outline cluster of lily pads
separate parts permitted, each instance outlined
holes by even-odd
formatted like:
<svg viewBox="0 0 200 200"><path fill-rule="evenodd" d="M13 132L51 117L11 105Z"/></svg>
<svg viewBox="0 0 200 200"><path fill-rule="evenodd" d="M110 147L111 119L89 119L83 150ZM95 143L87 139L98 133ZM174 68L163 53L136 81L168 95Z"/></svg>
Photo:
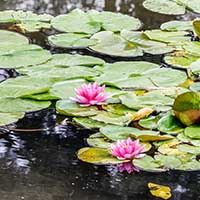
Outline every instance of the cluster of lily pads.
<svg viewBox="0 0 200 200"><path fill-rule="evenodd" d="M121 171L125 169L131 172L138 169L162 172L170 169L185 170L200 170L199 158L200 150L200 140L199 127L200 113L199 77L200 41L192 41L191 33L195 32L198 37L200 31L198 19L193 22L181 22L173 21L162 25L160 30L135 31L141 24L138 19L114 13L92 11L84 12L77 9L68 14L54 17L49 22L53 28L66 33L57 34L49 37L49 41L55 45L68 48L87 47L96 51L113 56L130 57L140 56L144 53L157 54L170 53L165 55L164 62L168 64L168 69L157 64L143 61L134 61L107 63L102 59L90 56L63 54L52 54L37 45L30 44L26 37L18 33L4 30L0 30L0 68L13 68L20 75L16 78L10 78L0 84L0 126L12 123L23 117L25 113L45 109L55 104L57 112L70 118L76 124L86 129L94 130L94 134L87 138L87 142L90 147L85 147L78 152L78 157L83 161L95 164L118 164ZM24 23L24 17L19 18L15 23ZM2 17L0 12L0 22L4 22ZM8 11L7 20L11 19Z"/></svg>

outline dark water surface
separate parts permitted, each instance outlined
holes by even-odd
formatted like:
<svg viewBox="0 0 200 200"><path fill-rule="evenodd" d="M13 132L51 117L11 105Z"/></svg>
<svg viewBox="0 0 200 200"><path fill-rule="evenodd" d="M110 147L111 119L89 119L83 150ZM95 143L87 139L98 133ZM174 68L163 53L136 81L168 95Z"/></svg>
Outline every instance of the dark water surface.
<svg viewBox="0 0 200 200"><path fill-rule="evenodd" d="M200 173L196 172L172 172L156 174L146 173L131 175L119 173L111 166L106 167L102 166L96 166L81 162L76 157L76 151L87 144L84 139L89 133L88 131L78 130L69 123L68 125L59 125L56 121L58 121L55 110L45 110L40 112L27 114L26 118L22 120L16 125L9 127L10 131L6 128L1 128L0 132L4 133L0 139L0 200L141 200L156 199L149 194L147 186L149 182L170 186L173 194L172 200L200 200ZM77 7L86 10L90 9L105 10L124 13L138 17L144 24L143 29L157 28L163 23L170 20L179 19L193 19L198 16L190 13L183 16L169 16L157 14L146 10L142 7L142 0L43 0L0 0L0 10L13 9L33 10L38 13L49 13L55 15L68 12ZM31 41L49 49L53 52L63 52L63 50L57 49L51 49L45 41L45 33L28 34ZM15 72L11 71L0 70L0 81L4 80L10 76L16 76ZM138 58L154 62L160 62L161 57L146 56L143 58ZM108 57L104 58L108 61L112 62L116 60ZM79 53L90 54L88 51L79 52ZM34 129L28 132L27 129Z"/></svg>

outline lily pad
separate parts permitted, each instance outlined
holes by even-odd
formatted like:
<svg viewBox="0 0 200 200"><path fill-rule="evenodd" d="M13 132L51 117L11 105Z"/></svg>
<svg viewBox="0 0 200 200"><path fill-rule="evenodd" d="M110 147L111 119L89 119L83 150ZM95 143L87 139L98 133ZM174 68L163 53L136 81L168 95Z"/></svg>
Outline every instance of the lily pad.
<svg viewBox="0 0 200 200"><path fill-rule="evenodd" d="M178 96L175 100L173 107L174 112L176 116L184 125L188 126L200 121L200 96L198 93L192 92L188 92Z"/></svg>
<svg viewBox="0 0 200 200"><path fill-rule="evenodd" d="M51 56L50 52L41 48L38 48L38 47L34 49L31 47L30 49L28 45L27 48L27 50L23 49L23 51L16 51L10 54L8 54L0 55L0 68L15 68L26 67L44 63L45 62L51 58Z"/></svg>
<svg viewBox="0 0 200 200"><path fill-rule="evenodd" d="M83 148L79 150L78 154L78 158L83 161L95 164L103 165L112 164L117 164L121 163L128 162L128 160L119 160L111 155L111 153L105 149L101 148Z"/></svg>
<svg viewBox="0 0 200 200"><path fill-rule="evenodd" d="M14 98L0 98L0 113L10 113L27 112L31 112L36 111L47 108L51 105L51 102L47 101L38 101L26 99Z"/></svg>
<svg viewBox="0 0 200 200"><path fill-rule="evenodd" d="M94 120L108 124L110 124L122 126L127 125L131 122L131 118L127 115L128 116L114 114L109 112L101 111L103 112L99 112L96 116L90 117Z"/></svg>
<svg viewBox="0 0 200 200"><path fill-rule="evenodd" d="M56 110L61 114L69 116L80 117L84 117L93 116L97 114L98 112L97 108L95 107L81 107L80 105L69 100L61 100L56 103Z"/></svg>
<svg viewBox="0 0 200 200"><path fill-rule="evenodd" d="M100 32L95 34L90 38L96 40L97 40L97 45L91 46L90 49L98 53L105 54L112 56L127 57L133 57L142 56L143 54L143 53L142 49L137 46L137 45L127 41L124 39L118 34L116 34L110 31L102 31Z"/></svg>
<svg viewBox="0 0 200 200"><path fill-rule="evenodd" d="M177 15L184 14L186 11L185 5L179 4L175 1L167 0L145 0L143 4L144 7L149 10L155 12L168 15Z"/></svg>
<svg viewBox="0 0 200 200"><path fill-rule="evenodd" d="M52 20L51 23L54 28L62 32L80 33L84 33L91 34L96 32L100 30L101 29L101 25L100 24L93 21L92 22L88 14L84 12L79 9L76 9L67 14L59 15Z"/></svg>
<svg viewBox="0 0 200 200"><path fill-rule="evenodd" d="M196 126L198 125L194 126L186 127L185 131L184 132L185 135L193 139L200 139L200 126Z"/></svg>
<svg viewBox="0 0 200 200"><path fill-rule="evenodd" d="M165 167L165 168L174 169L180 166L181 166L182 162L175 156L171 155L157 155L153 158L156 158L154 159L161 163L161 165Z"/></svg>
<svg viewBox="0 0 200 200"><path fill-rule="evenodd" d="M53 83L53 82L50 78L31 77L22 76L20 77L9 79L1 83L0 84L0 88L1 98L9 98L7 97L13 98L20 97L28 95L36 94L40 93L47 92Z"/></svg>
<svg viewBox="0 0 200 200"><path fill-rule="evenodd" d="M0 113L0 126L2 126L10 124L15 122L24 117L24 113L22 112L18 112L20 113Z"/></svg>
<svg viewBox="0 0 200 200"><path fill-rule="evenodd" d="M85 117L83 118L79 117L81 118L76 118L78 117L72 119L76 122L74 123L76 123L81 126L87 129L95 129L100 128L104 126L106 126L106 124L102 122L97 121L90 118Z"/></svg>
<svg viewBox="0 0 200 200"><path fill-rule="evenodd" d="M146 156L140 159L134 159L133 162L134 166L135 166L140 169L144 171L153 172L162 172L166 171L166 169L162 169L161 166L160 162L159 162L155 160L150 156L146 155Z"/></svg>
<svg viewBox="0 0 200 200"><path fill-rule="evenodd" d="M96 44L98 42L94 39L90 39L89 36L90 35L85 34L69 33L62 33L64 34L60 34L49 36L48 39L51 45L64 48L75 48L82 49L89 47L87 46L92 46Z"/></svg>
<svg viewBox="0 0 200 200"><path fill-rule="evenodd" d="M140 20L136 18L126 15L119 13L108 12L108 11L99 12L95 10L93 10L88 12L89 15L92 20L93 21L97 22L100 24L101 24L102 29L105 30L115 32L120 32L120 31L125 29L128 30L136 30L140 28L141 24Z"/></svg>
<svg viewBox="0 0 200 200"><path fill-rule="evenodd" d="M69 99L70 97L74 97L75 95L75 90L73 89L78 88L82 85L87 83L88 82L83 79L73 79L75 80L70 80L59 82L54 84L50 90L50 94L53 96L57 97L61 99Z"/></svg>
<svg viewBox="0 0 200 200"><path fill-rule="evenodd" d="M183 131L184 129L181 123L169 112L170 113L168 113L161 118L158 122L157 126L158 130L164 133L173 134L177 134Z"/></svg>
<svg viewBox="0 0 200 200"><path fill-rule="evenodd" d="M166 22L161 25L161 29L163 30L170 31L189 31L187 30L192 31L193 29L193 22L191 21L175 21L177 20L173 21Z"/></svg>

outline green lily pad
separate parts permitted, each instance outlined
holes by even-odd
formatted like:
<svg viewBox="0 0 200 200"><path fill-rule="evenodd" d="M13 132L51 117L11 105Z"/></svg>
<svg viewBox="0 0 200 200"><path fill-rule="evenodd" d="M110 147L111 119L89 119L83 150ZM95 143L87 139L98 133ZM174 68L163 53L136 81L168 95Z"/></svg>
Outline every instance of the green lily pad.
<svg viewBox="0 0 200 200"><path fill-rule="evenodd" d="M74 48L79 49L84 48L82 49L89 47L87 46L92 46L96 44L97 42L96 40L92 39L89 38L89 35L85 34L69 33L62 33L64 34L59 34L50 36L48 37L48 41L49 41L51 45L59 47L68 48Z"/></svg>
<svg viewBox="0 0 200 200"><path fill-rule="evenodd" d="M138 45L132 43L127 41L124 39L118 34L116 34L110 31L102 31L100 32L95 34L90 38L96 40L97 40L97 45L91 46L90 49L98 53L105 54L112 56L129 57L133 57L142 56L143 54L143 53L142 49L138 47Z"/></svg>
<svg viewBox="0 0 200 200"><path fill-rule="evenodd" d="M23 32L33 32L38 31L43 28L49 28L51 27L50 22L53 17L54 16L52 16L48 14L39 14L41 15L36 14L31 11L24 11L20 10L16 11L12 10L8 10L4 11L0 11L0 23L15 23L15 26L19 27L22 31Z"/></svg>
<svg viewBox="0 0 200 200"><path fill-rule="evenodd" d="M101 122L105 123L106 124L110 124L122 126L127 125L131 122L131 118L128 116L114 114L109 112L102 111L100 112L95 116L91 117L91 119Z"/></svg>
<svg viewBox="0 0 200 200"><path fill-rule="evenodd" d="M186 127L185 131L184 132L185 135L193 139L200 139L200 126L197 125L195 126Z"/></svg>
<svg viewBox="0 0 200 200"><path fill-rule="evenodd" d="M170 43L171 45L175 45L175 46L186 43L191 41L191 38L185 35L188 35L188 32L184 31L173 31L175 32L170 31L154 30L146 30L148 31L144 31L144 33L148 38L152 40L166 43Z"/></svg>
<svg viewBox="0 0 200 200"><path fill-rule="evenodd" d="M177 134L183 131L184 129L181 123L169 112L161 118L158 122L157 126L158 130L164 133L173 134Z"/></svg>
<svg viewBox="0 0 200 200"><path fill-rule="evenodd" d="M177 149L183 152L189 153L192 154L196 154L196 155L200 154L200 148L196 146L192 146L187 144L180 144L182 145L178 145L177 148Z"/></svg>
<svg viewBox="0 0 200 200"><path fill-rule="evenodd" d="M92 10L88 12L89 15L92 20L92 21L97 22L100 24L101 24L102 29L109 31L116 32L118 32L125 29L128 30L136 30L140 28L141 24L141 23L139 20L139 19L126 15L119 13L108 12L108 11L99 12L95 10Z"/></svg>
<svg viewBox="0 0 200 200"><path fill-rule="evenodd" d="M26 99L14 98L0 98L0 112L3 113L12 113L25 112L29 112L36 111L47 108L51 105L51 102L47 101L38 101Z"/></svg>
<svg viewBox="0 0 200 200"><path fill-rule="evenodd" d="M138 45L138 47L142 49L145 53L148 53L154 55L162 54L172 52L174 49L174 47L168 46L166 43L152 40L148 37L147 36L144 32L138 32L134 31L136 32L124 30L122 31L121 32L121 37L122 37L126 40L134 44Z"/></svg>
<svg viewBox="0 0 200 200"><path fill-rule="evenodd" d="M160 162L147 155L146 156L140 159L134 159L133 162L134 166L135 166L140 169L144 171L153 172L162 172L166 171L166 169L162 169L161 166Z"/></svg>
<svg viewBox="0 0 200 200"><path fill-rule="evenodd" d="M81 55L77 54L76 55L66 54L54 54L53 56L52 54L52 59L48 61L45 65L52 66L60 66L64 67L77 66L81 66L92 67L96 65L104 65L105 63L105 61L99 58L94 57L85 55Z"/></svg>
<svg viewBox="0 0 200 200"><path fill-rule="evenodd" d="M169 65L173 67L180 68L184 68L184 69L189 67L191 64L199 59L199 56L193 55L190 54L185 51L178 51L176 52L175 52L171 54L165 56L164 59L165 63L167 63Z"/></svg>
<svg viewBox="0 0 200 200"><path fill-rule="evenodd" d="M52 20L51 23L54 28L62 32L80 33L84 33L91 34L97 32L101 29L101 25L91 20L89 15L79 9L76 9L67 14L59 15Z"/></svg>
<svg viewBox="0 0 200 200"><path fill-rule="evenodd" d="M173 99L169 97L160 95L158 94L149 94L147 93L142 96L136 96L136 95L132 93L129 93L125 95L121 95L120 98L122 102L122 104L128 107L129 108L133 109L138 110L145 107L149 107L154 108L158 106L172 106L173 104Z"/></svg>
<svg viewBox="0 0 200 200"><path fill-rule="evenodd" d="M147 129L154 130L152 129L157 129L157 123L161 117L162 116L157 115L159 116L151 116L147 118L142 119L139 121L139 125L144 128Z"/></svg>
<svg viewBox="0 0 200 200"><path fill-rule="evenodd" d="M88 145L92 147L98 148L109 149L111 148L111 144L113 143L111 143L107 141L106 142L104 138L88 138L87 141Z"/></svg>
<svg viewBox="0 0 200 200"><path fill-rule="evenodd" d="M144 7L149 10L155 12L168 15L177 15L184 14L186 11L185 5L179 4L175 1L167 0L145 0L143 4Z"/></svg>
<svg viewBox="0 0 200 200"><path fill-rule="evenodd" d="M23 49L22 51L19 50L9 54L0 55L0 68L15 68L26 67L44 63L45 62L51 58L51 55L49 51L37 47L34 49L30 46L31 47L27 46L27 49Z"/></svg>
<svg viewBox="0 0 200 200"><path fill-rule="evenodd" d="M153 141L168 140L172 139L172 137L167 135L165 136L164 134L163 136L159 135L159 132L146 130L140 130L136 128L127 127L123 127L111 125L106 125L108 126L102 127L100 128L100 132L112 141L123 140L127 139L129 137L141 140L143 142Z"/></svg>
<svg viewBox="0 0 200 200"><path fill-rule="evenodd" d="M59 112L61 114L69 116L80 117L84 117L93 116L97 114L98 112L97 108L95 107L81 107L80 105L69 100L61 100L56 103L56 108L57 112Z"/></svg>
<svg viewBox="0 0 200 200"><path fill-rule="evenodd" d="M111 155L111 153L105 149L101 148L87 148L87 147L79 150L78 154L78 158L83 161L95 164L103 165L112 164L117 164L121 163L128 162L128 160L119 160Z"/></svg>
<svg viewBox="0 0 200 200"><path fill-rule="evenodd" d="M28 45L29 41L27 40L29 39L24 36L18 33L13 32L4 30L0 30L0 36L1 34L0 41L0 52L3 51L4 51L4 54L7 49L9 50L12 50L16 48L18 46Z"/></svg>
<svg viewBox="0 0 200 200"><path fill-rule="evenodd" d="M200 166L200 162L195 160L191 161L181 165L181 166L178 167L179 170L196 171L197 169L199 172Z"/></svg>
<svg viewBox="0 0 200 200"><path fill-rule="evenodd" d="M71 97L75 97L75 90L73 89L78 88L82 85L87 83L88 82L83 79L73 79L75 80L70 80L59 82L54 84L50 90L50 93L51 95L61 99L69 99Z"/></svg>
<svg viewBox="0 0 200 200"><path fill-rule="evenodd" d="M97 121L90 118L85 117L83 118L79 117L81 118L76 118L78 117L74 118L73 117L73 121L79 125L87 129L95 129L100 128L104 126L106 126L106 124L102 122Z"/></svg>
<svg viewBox="0 0 200 200"><path fill-rule="evenodd" d="M106 105L103 105L103 109L111 113L121 115L131 114L135 114L137 112L134 110L130 109L125 106L121 104L110 104Z"/></svg>
<svg viewBox="0 0 200 200"><path fill-rule="evenodd" d="M1 83L0 84L0 88L1 98L9 98L7 97L13 98L20 97L28 95L36 94L40 93L47 92L53 83L53 82L50 78L31 77L22 76L20 77L9 79Z"/></svg>
<svg viewBox="0 0 200 200"><path fill-rule="evenodd" d="M188 126L193 124L199 121L200 119L200 96L198 93L192 92L188 92L178 96L175 100L173 107L174 112L176 116L184 125Z"/></svg>
<svg viewBox="0 0 200 200"><path fill-rule="evenodd" d="M169 139L169 142L167 142L159 146L158 151L159 152L162 154L167 155L181 155L185 153L176 147L182 142L176 141L170 141Z"/></svg>
<svg viewBox="0 0 200 200"><path fill-rule="evenodd" d="M157 155L154 157L156 161L160 162L160 164L166 168L173 169L175 169L179 167L179 165L180 167L182 163L176 156L170 155Z"/></svg>
<svg viewBox="0 0 200 200"><path fill-rule="evenodd" d="M161 29L163 30L170 31L189 31L187 30L191 31L193 30L193 26L192 21L175 21L177 20L173 21L166 22L161 25Z"/></svg>
<svg viewBox="0 0 200 200"><path fill-rule="evenodd" d="M15 122L24 117L24 113L22 112L18 112L20 113L0 113L0 126L2 126L10 124Z"/></svg>

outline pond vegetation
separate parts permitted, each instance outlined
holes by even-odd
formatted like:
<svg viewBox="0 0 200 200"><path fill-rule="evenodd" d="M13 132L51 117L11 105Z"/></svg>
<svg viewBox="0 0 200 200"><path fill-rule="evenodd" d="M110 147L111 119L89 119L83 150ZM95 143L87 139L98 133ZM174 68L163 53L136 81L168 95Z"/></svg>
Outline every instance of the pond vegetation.
<svg viewBox="0 0 200 200"><path fill-rule="evenodd" d="M200 85L199 81L200 67L200 19L184 21L175 20L163 23L159 29L142 29L142 21L137 18L115 12L93 10L83 11L79 9L75 9L68 13L55 16L48 14L36 14L30 11L16 11L12 10L0 11L0 24L5 28L0 30L0 68L8 73L10 69L14 75L0 83L0 127L7 133L16 122L23 120L25 115L42 111L47 112L47 109L56 109L58 118L66 118L63 123L69 123L89 133L83 136L86 140L85 147L80 148L77 154L79 160L97 165L109 165L114 170L136 174L148 172L153 173L166 172L171 170L182 171L199 171L200 167L200 125ZM177 1L158 1L146 0L143 4L145 8L155 12L172 15L183 14L188 10L199 13L198 6L194 7L195 2ZM40 31L48 34L46 40L48 48L41 47L37 44L32 44L26 35ZM153 195L168 200L171 196L171 189L150 183L149 188ZM161 63L148 61L141 56L158 56L163 58ZM90 52L90 55L70 54L73 50ZM105 55L117 62L110 62L103 60ZM62 49L63 53L50 51L52 49ZM155 192L153 187L157 187Z"/></svg>

